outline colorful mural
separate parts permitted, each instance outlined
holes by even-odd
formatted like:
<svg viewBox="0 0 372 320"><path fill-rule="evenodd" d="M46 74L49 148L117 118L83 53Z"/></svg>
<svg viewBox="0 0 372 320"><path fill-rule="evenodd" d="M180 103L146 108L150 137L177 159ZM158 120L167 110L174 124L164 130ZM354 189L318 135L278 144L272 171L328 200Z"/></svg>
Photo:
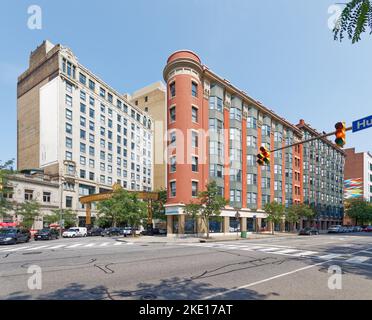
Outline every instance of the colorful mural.
<svg viewBox="0 0 372 320"><path fill-rule="evenodd" d="M345 199L352 199L359 198L363 197L363 182L362 178L357 178L353 179L348 179L344 181L344 187Z"/></svg>

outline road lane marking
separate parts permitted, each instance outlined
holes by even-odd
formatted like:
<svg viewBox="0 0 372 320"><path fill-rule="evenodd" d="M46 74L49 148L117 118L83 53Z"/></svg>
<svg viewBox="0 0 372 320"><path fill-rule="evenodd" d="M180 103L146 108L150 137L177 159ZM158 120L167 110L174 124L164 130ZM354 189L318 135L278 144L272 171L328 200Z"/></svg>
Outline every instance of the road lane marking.
<svg viewBox="0 0 372 320"><path fill-rule="evenodd" d="M79 244L76 244L66 247L66 249L69 248L75 248L84 244L81 243L77 243Z"/></svg>
<svg viewBox="0 0 372 320"><path fill-rule="evenodd" d="M286 249L284 250L276 251L275 254L279 254L286 255L296 252L300 251L297 249Z"/></svg>
<svg viewBox="0 0 372 320"><path fill-rule="evenodd" d="M123 242L118 242L114 244L114 246L118 246L123 244Z"/></svg>
<svg viewBox="0 0 372 320"><path fill-rule="evenodd" d="M20 247L11 249L7 249L4 251L2 252L12 252L24 249L29 248L28 246L26 247Z"/></svg>
<svg viewBox="0 0 372 320"><path fill-rule="evenodd" d="M101 244L100 243L99 247L103 247L108 245L109 243L110 242L105 242Z"/></svg>
<svg viewBox="0 0 372 320"><path fill-rule="evenodd" d="M318 252L310 251L301 251L301 252L294 254L291 256L298 257L307 256L314 255L318 254Z"/></svg>
<svg viewBox="0 0 372 320"><path fill-rule="evenodd" d="M329 255L319 256L318 257L319 259L326 260L334 259L342 256L342 254L327 254Z"/></svg>
<svg viewBox="0 0 372 320"><path fill-rule="evenodd" d="M47 249L57 249L68 245L66 244L62 244L60 245L53 246L49 248Z"/></svg>
<svg viewBox="0 0 372 320"><path fill-rule="evenodd" d="M280 248L270 247L272 248L266 248L260 249L257 251L264 252L271 252L276 253L272 251L277 251L282 249Z"/></svg>
<svg viewBox="0 0 372 320"><path fill-rule="evenodd" d="M36 250L48 247L48 245L43 245L45 246L39 246L30 248L25 250L25 251L29 251Z"/></svg>
<svg viewBox="0 0 372 320"><path fill-rule="evenodd" d="M344 262L351 263L360 264L370 259L370 257L360 256L356 256L354 257L349 259Z"/></svg>
<svg viewBox="0 0 372 320"><path fill-rule="evenodd" d="M223 292L217 293L203 298L200 300L206 300L213 299L219 296L221 296L243 289L250 287L267 282L273 280L289 275L302 271L312 268L313 268L326 263L328 261L323 261L323 262L297 269L281 274L268 278L258 281L245 285L232 289L227 290Z"/></svg>
<svg viewBox="0 0 372 320"><path fill-rule="evenodd" d="M88 244L84 246L85 248L90 247L96 246L94 245L97 243L92 243Z"/></svg>

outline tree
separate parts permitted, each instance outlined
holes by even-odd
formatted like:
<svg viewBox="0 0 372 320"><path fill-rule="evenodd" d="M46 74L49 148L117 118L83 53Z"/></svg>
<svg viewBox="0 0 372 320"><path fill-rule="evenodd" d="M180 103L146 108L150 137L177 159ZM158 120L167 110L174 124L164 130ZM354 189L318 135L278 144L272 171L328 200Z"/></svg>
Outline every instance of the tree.
<svg viewBox="0 0 372 320"><path fill-rule="evenodd" d="M184 209L185 214L193 218L193 219L195 222L200 212L201 208L200 204L194 203L189 203L191 204L187 204ZM197 235L198 231L198 225L196 221L194 228L194 231Z"/></svg>
<svg viewBox="0 0 372 320"><path fill-rule="evenodd" d="M109 199L98 203L98 209L99 213L98 215L100 223L109 221L111 222L111 226L116 227L120 223L126 222L131 225L132 229L133 236L135 236L135 228L142 225L143 221L147 216L147 204L139 199L136 193L131 193L121 188L117 188L119 189L114 190L112 197Z"/></svg>
<svg viewBox="0 0 372 320"><path fill-rule="evenodd" d="M315 211L309 206L305 204L295 204L286 209L286 221L291 222L292 226L296 223L302 218L310 219L315 215Z"/></svg>
<svg viewBox="0 0 372 320"><path fill-rule="evenodd" d="M284 215L284 211L285 209L284 205L280 204L275 201L265 205L264 209L268 216L267 219L272 225L272 234L274 234L274 228L275 224L280 223L282 220Z"/></svg>
<svg viewBox="0 0 372 320"><path fill-rule="evenodd" d="M76 212L70 209L64 209L61 214L61 209L55 209L51 215L45 215L43 218L43 222L49 225L53 223L60 223L60 219L64 220L64 228L67 229L76 226L78 220Z"/></svg>
<svg viewBox="0 0 372 320"><path fill-rule="evenodd" d="M13 209L13 204L9 201L6 199L6 195L12 192L8 184L8 180L10 175L16 173L13 169L14 159L10 160L9 160L4 163L0 162L0 216L2 219L7 216L9 212Z"/></svg>
<svg viewBox="0 0 372 320"><path fill-rule="evenodd" d="M205 191L199 192L198 197L197 203L190 203L185 206L185 212L189 212L193 215L196 215L196 211L199 211L199 215L203 222L206 227L207 233L207 238L209 238L209 218L212 216L218 216L221 214L221 210L229 203L226 199L219 195L217 185L215 181L211 181L213 182L208 183Z"/></svg>
<svg viewBox="0 0 372 320"><path fill-rule="evenodd" d="M348 37L353 43L355 43L362 39L361 38L361 34L365 32L367 26L371 30L369 34L372 34L372 2L369 0L353 0L348 3L344 9L333 30L335 40L339 40L342 41L346 32Z"/></svg>
<svg viewBox="0 0 372 320"><path fill-rule="evenodd" d="M31 229L34 223L36 216L37 218L40 214L40 207L39 203L34 200L30 201L27 201L16 206L16 212L17 216L22 216L22 221L21 225L27 229Z"/></svg>
<svg viewBox="0 0 372 320"><path fill-rule="evenodd" d="M156 201L152 201L151 206L154 220L155 219L159 219L165 221L166 219L165 213L165 209L164 204L166 203L167 199L167 190L163 189L162 189L158 191L157 191L159 195L159 199Z"/></svg>
<svg viewBox="0 0 372 320"><path fill-rule="evenodd" d="M365 223L372 221L372 205L362 198L358 198L356 199L352 199L345 201L345 212L348 217L355 220L355 221L356 226L359 222L362 226Z"/></svg>
<svg viewBox="0 0 372 320"><path fill-rule="evenodd" d="M286 210L285 215L285 217L286 221L290 223L291 227L291 231L295 230L294 229L295 224L300 221L300 215L299 217L298 211L296 207L297 206L291 206Z"/></svg>

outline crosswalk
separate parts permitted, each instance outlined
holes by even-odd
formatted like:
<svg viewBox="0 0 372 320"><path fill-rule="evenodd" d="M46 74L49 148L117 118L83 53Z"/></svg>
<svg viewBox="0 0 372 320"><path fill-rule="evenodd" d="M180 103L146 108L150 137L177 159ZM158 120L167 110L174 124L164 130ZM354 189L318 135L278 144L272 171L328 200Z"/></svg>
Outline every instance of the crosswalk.
<svg viewBox="0 0 372 320"><path fill-rule="evenodd" d="M58 250L89 249L112 248L121 248L119 247L134 244L131 242L111 241L113 242L87 242L71 243L65 242L67 243L61 243L57 245L55 243L51 242L47 244L40 245L36 245L31 243L27 245L23 245L21 244L17 245L5 246L0 247L0 255L3 254L21 252L32 252L39 251Z"/></svg>
<svg viewBox="0 0 372 320"><path fill-rule="evenodd" d="M370 256L336 253L320 252L295 248L284 246L278 246L266 244L226 243L217 242L219 243L183 243L178 245L189 247L194 247L209 248L224 251L232 250L254 252L258 252L277 255L287 256L297 258L308 258L324 260L336 260L342 263L372 266L372 252L366 252L370 254Z"/></svg>

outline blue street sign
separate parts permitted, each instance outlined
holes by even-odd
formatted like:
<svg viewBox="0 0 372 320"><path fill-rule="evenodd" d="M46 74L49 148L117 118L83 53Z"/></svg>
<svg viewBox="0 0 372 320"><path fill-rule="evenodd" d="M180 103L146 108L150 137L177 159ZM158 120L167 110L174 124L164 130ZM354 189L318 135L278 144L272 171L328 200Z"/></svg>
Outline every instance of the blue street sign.
<svg viewBox="0 0 372 320"><path fill-rule="evenodd" d="M355 132L359 131L372 127L372 114L371 116L355 121L352 124L352 131Z"/></svg>

